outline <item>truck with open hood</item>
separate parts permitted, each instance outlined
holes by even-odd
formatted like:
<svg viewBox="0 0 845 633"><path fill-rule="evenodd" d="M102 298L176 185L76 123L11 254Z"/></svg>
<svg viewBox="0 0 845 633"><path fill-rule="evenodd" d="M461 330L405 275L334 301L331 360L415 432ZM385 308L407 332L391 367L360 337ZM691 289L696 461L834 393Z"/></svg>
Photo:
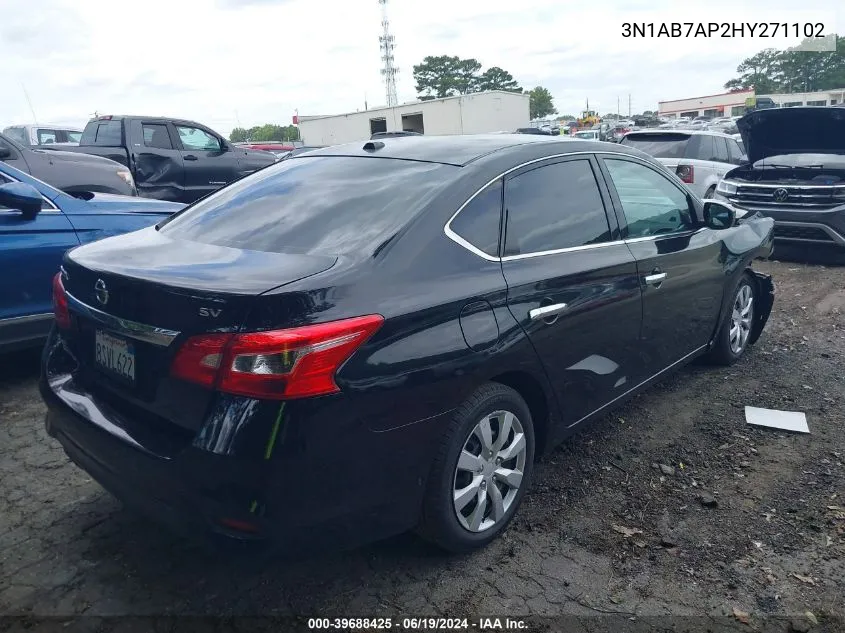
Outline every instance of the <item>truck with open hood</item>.
<svg viewBox="0 0 845 633"><path fill-rule="evenodd" d="M775 220L775 238L777 247L831 254L838 259L845 259L845 108L829 107L796 107L752 111L736 122L747 153L743 164L727 172L717 188L716 197L727 200L740 211L759 211Z"/></svg>

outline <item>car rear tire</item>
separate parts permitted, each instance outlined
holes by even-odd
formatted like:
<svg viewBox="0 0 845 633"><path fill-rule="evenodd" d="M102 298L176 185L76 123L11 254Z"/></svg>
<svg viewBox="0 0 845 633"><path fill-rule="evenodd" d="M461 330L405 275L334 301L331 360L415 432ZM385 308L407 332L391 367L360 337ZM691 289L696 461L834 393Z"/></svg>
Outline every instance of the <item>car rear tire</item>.
<svg viewBox="0 0 845 633"><path fill-rule="evenodd" d="M421 523L418 532L426 539L451 552L468 552L487 545L504 531L517 511L530 481L533 468L535 440L531 414L524 400L514 389L498 383L489 383L482 386L458 407L438 447L425 494Z"/></svg>
<svg viewBox="0 0 845 633"><path fill-rule="evenodd" d="M708 360L715 364L728 366L736 362L748 350L751 332L754 327L757 298L757 288L753 279L745 272L736 288L716 338L715 343L708 356Z"/></svg>

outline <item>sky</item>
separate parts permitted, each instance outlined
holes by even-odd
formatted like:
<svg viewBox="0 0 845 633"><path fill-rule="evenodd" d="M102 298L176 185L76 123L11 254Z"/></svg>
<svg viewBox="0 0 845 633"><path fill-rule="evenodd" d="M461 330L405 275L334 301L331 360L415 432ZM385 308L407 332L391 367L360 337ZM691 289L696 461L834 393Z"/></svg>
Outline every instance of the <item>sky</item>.
<svg viewBox="0 0 845 633"><path fill-rule="evenodd" d="M227 136L235 126L249 127L266 123L289 124L296 109L302 115L338 114L386 104L379 49L381 14L376 0L37 0L0 0L0 87L0 126L32 122L83 125L93 113L160 115L198 120ZM542 0L388 0L388 12L396 46L399 103L415 100L413 67L427 55L453 55L476 58L485 67L504 67L525 89L540 85L550 89L560 114L579 114L588 98L592 110L627 113L629 96L632 114L657 109L657 101L720 93L743 59L767 47L785 48L799 42L796 38L626 38L622 36L624 22L823 22L827 33L845 30L845 3L828 0L801 0L799 13L793 0L605 0L601 2L567 2Z"/></svg>

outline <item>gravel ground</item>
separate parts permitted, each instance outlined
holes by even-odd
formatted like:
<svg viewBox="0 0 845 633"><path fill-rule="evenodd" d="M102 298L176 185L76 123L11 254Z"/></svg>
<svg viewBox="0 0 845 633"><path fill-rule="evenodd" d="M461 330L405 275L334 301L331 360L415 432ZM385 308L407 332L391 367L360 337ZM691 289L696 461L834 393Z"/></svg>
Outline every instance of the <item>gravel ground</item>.
<svg viewBox="0 0 845 633"><path fill-rule="evenodd" d="M602 622L607 615L656 627L699 622L693 616L708 616L709 629L842 630L845 598L845 269L766 261L756 267L774 275L777 291L775 308L764 335L749 355L730 369L692 365L577 435L539 463L532 488L512 528L487 550L463 557L446 557L409 534L347 553L326 553L303 560L226 559L210 555L129 512L72 464L42 429L43 408L36 389L38 359L35 353L5 356L0 363L0 616L59 617L63 623L103 622L92 616L324 616L493 615L571 616L573 623ZM806 411L811 435L796 435L749 427L744 421L744 405ZM0 618L0 629L30 626L35 620ZM536 626L559 631L561 620L536 619Z"/></svg>

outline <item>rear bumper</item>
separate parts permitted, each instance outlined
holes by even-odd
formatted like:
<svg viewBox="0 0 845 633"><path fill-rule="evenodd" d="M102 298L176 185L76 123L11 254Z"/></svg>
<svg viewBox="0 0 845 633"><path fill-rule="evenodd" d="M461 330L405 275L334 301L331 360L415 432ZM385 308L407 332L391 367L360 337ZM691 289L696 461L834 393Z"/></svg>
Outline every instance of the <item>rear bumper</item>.
<svg viewBox="0 0 845 633"><path fill-rule="evenodd" d="M272 427L282 416L278 403L273 404L272 415L242 398L226 397L213 407L204 426L195 433L177 429L171 436L152 419L129 419L74 379L73 363L56 332L49 337L42 361L41 394L48 408L45 425L49 435L58 440L71 460L123 502L190 539L213 543L228 539L259 541L288 552L327 545L347 548L409 530L417 523L434 444L449 418L450 412L390 431L375 432L362 423L342 396L329 403L305 402L285 403L283 424ZM220 425L231 424L223 443L210 429Z"/></svg>

